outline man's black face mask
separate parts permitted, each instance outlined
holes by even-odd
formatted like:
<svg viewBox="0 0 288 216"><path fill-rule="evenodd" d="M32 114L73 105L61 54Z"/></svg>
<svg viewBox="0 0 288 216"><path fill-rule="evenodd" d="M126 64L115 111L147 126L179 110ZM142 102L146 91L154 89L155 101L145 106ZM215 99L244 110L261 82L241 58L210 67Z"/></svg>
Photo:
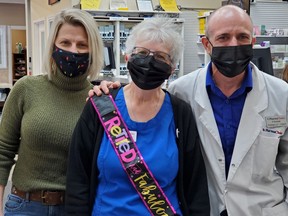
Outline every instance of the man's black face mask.
<svg viewBox="0 0 288 216"><path fill-rule="evenodd" d="M253 49L252 44L235 46L224 46L214 47L209 40L208 40L212 47L211 61L214 63L217 68L224 76L229 77L234 77L245 71L250 61L252 60L253 56Z"/></svg>

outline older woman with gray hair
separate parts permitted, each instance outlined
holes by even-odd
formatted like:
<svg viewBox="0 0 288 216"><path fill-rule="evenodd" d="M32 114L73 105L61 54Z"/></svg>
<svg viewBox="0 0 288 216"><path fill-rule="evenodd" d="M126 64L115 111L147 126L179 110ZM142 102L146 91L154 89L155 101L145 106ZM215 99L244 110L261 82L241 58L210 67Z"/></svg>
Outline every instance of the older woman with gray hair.
<svg viewBox="0 0 288 216"><path fill-rule="evenodd" d="M183 40L177 29L177 25L171 19L158 17L145 20L134 26L126 42L126 61L132 81L124 87L112 90L110 95L94 96L87 103L75 128L70 149L67 178L66 211L67 215L87 215L100 216L127 215L131 216L148 215L179 215L208 216L210 211L205 167L200 148L200 141L194 118L189 105L162 89L161 85L173 72L182 52L183 46Z"/></svg>

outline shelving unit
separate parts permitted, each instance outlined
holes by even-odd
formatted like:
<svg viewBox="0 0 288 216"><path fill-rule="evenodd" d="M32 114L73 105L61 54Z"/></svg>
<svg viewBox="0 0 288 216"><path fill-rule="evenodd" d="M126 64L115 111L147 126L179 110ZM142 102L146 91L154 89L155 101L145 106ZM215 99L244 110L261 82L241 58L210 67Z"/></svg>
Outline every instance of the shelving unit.
<svg viewBox="0 0 288 216"><path fill-rule="evenodd" d="M256 44L258 44L258 45L267 41L269 41L270 45L272 61L273 61L273 66L274 76L279 77L281 77L284 66L284 62L283 60L285 57L288 58L288 36L266 36L260 35L262 36L256 36Z"/></svg>
<svg viewBox="0 0 288 216"><path fill-rule="evenodd" d="M205 37L205 27L207 20L208 17L212 11L199 11L198 16L199 30L197 35L198 37L197 41L198 55L200 63L200 64L198 67L198 68L205 67L208 63L210 61L210 57L206 52L202 44L201 39L204 35Z"/></svg>
<svg viewBox="0 0 288 216"><path fill-rule="evenodd" d="M3 88L0 86L0 120L1 122L2 110L4 106L5 101L10 91L10 88L7 87Z"/></svg>
<svg viewBox="0 0 288 216"><path fill-rule="evenodd" d="M125 57L125 44L127 37L128 37L133 26L142 21L150 18L154 16L164 12L159 12L155 11L151 12L129 11L109 11L109 13L106 11L98 11L86 10L93 16L99 27L100 33L102 37L104 43L106 47L111 47L108 49L113 50L112 54L109 53L105 55L114 58L114 62L110 62L111 65L106 70L102 71L103 75L110 76L125 78L127 77L128 71L126 67ZM183 26L184 19L179 18L179 13L170 13L165 12L173 21L181 26L181 35L183 35L184 29L184 24ZM182 57L176 69L174 74L178 77L183 75L183 59Z"/></svg>
<svg viewBox="0 0 288 216"><path fill-rule="evenodd" d="M27 75L27 71L26 56L26 52L22 52L24 53L13 53L13 75L12 73L13 80L13 84L19 79L26 75Z"/></svg>

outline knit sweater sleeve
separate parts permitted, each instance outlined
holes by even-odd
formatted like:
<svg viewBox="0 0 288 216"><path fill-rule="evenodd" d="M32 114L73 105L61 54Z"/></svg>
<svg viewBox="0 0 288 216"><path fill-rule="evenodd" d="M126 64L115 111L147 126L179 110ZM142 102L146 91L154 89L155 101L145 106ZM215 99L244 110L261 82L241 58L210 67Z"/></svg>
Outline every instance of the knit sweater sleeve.
<svg viewBox="0 0 288 216"><path fill-rule="evenodd" d="M20 141L20 136L21 122L23 115L24 99L26 92L26 79L27 78L23 77L14 85L4 105L2 117L0 124L0 185L6 185L12 165L15 163L14 158L18 150L19 145Z"/></svg>

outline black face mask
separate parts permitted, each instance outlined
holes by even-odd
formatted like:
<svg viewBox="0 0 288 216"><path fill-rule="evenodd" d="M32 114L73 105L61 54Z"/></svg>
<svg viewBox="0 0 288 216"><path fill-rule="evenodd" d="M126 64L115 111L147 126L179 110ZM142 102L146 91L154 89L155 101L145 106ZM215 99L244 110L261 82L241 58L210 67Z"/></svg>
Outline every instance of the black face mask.
<svg viewBox="0 0 288 216"><path fill-rule="evenodd" d="M55 46L52 56L57 66L64 75L71 78L79 76L85 73L86 72L89 65L89 53L82 53L80 54L67 51L61 49Z"/></svg>
<svg viewBox="0 0 288 216"><path fill-rule="evenodd" d="M229 46L213 47L212 49L211 60L222 74L227 77L234 77L245 71L250 61L252 60L253 56L253 51L252 44L248 44L250 45Z"/></svg>
<svg viewBox="0 0 288 216"><path fill-rule="evenodd" d="M132 79L135 84L140 88L144 90L149 90L154 89L160 86L165 80L166 79L168 79L171 74L172 69L170 65L164 62L162 62L155 60L153 56L148 56L144 58L140 57L136 54L135 54L130 57L130 58L128 62L127 67L129 70Z"/></svg>

